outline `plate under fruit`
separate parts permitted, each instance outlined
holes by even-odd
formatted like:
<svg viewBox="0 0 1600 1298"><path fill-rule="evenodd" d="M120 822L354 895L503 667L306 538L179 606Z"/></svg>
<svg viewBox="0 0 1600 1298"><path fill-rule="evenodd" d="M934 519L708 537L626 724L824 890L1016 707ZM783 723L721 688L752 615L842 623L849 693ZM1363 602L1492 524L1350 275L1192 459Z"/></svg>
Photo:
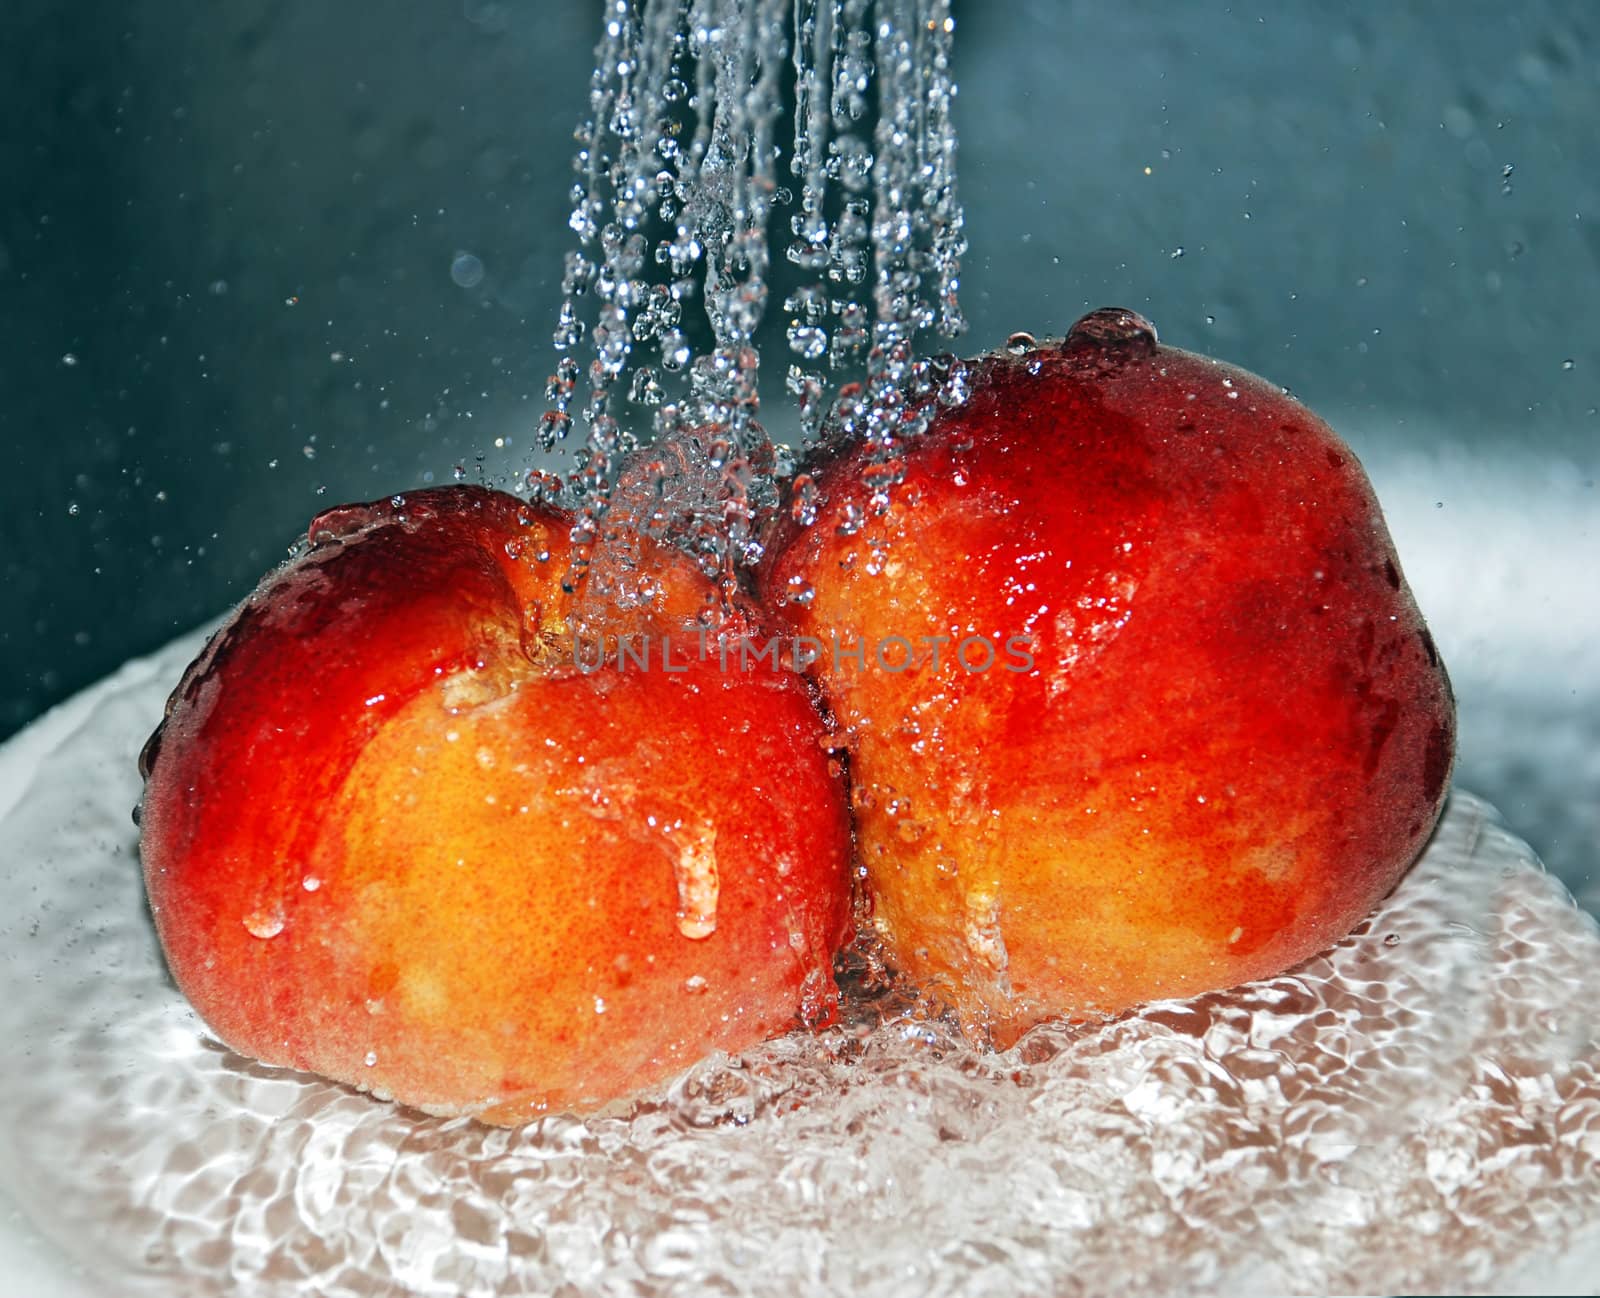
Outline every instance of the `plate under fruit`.
<svg viewBox="0 0 1600 1298"><path fill-rule="evenodd" d="M806 1294L1401 1291L1591 1292L1600 1259L1600 930L1482 801L1457 790L1429 850L1378 913L1334 950L1281 977L1091 1025L1046 1025L1004 1054L982 1055L904 996L815 1037L797 1033L740 1059L715 1058L623 1114L585 1121L557 1117L515 1132L423 1117L318 1079L252 1064L212 1040L166 976L144 903L131 809L140 792L134 756L200 639L193 635L126 667L0 747L0 1276L32 1298L219 1295Z"/></svg>

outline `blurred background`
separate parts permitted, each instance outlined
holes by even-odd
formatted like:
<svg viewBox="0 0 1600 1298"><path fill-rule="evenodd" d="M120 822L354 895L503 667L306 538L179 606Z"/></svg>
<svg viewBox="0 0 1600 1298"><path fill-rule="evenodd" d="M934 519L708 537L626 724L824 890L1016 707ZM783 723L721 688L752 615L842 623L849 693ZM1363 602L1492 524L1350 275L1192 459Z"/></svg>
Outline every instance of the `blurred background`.
<svg viewBox="0 0 1600 1298"><path fill-rule="evenodd" d="M413 0L335 5L319 0L210 0L205 4L6 0L0 11L0 556L0 738L119 665L220 612L247 592L322 506L525 463L550 370L574 128L584 108L599 0ZM1287 386L1345 434L1373 474L1408 574L1459 688L1462 738L1458 781L1490 797L1593 909L1600 908L1600 599L1600 324L1600 4L1279 0L1259 4L956 0L961 164L971 246L963 284L974 352L1020 329L1058 335L1088 307L1134 306L1172 343L1225 357ZM766 420L780 440L793 424L775 403ZM783 354L777 318L765 352Z"/></svg>

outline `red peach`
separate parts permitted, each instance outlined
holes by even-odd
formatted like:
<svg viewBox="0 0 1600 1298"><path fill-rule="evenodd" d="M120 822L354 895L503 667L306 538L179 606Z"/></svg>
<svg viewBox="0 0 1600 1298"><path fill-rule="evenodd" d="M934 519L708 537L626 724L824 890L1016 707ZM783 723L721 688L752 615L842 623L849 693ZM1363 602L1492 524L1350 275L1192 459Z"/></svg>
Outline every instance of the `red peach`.
<svg viewBox="0 0 1600 1298"><path fill-rule="evenodd" d="M858 838L879 929L896 964L941 986L969 1023L1005 1041L1048 1016L1105 1013L1279 973L1346 935L1394 885L1430 835L1446 792L1454 744L1454 703L1444 669L1403 577L1374 495L1353 453L1325 424L1274 386L1217 361L1158 345L1151 327L1129 311L1086 316L1065 340L1025 345L968 364L969 400L943 409L884 466L868 447L835 440L792 493L796 513L817 515L810 527L786 518L770 535L763 590L793 630L826 646L813 669L848 735Z"/></svg>
<svg viewBox="0 0 1600 1298"><path fill-rule="evenodd" d="M479 488L445 488L325 513L311 525L311 548L261 582L187 672L146 755L141 850L157 929L177 983L218 1036L240 1053L387 1094L427 1110L514 1124L551 1109L589 1110L657 1085L714 1049L737 1051L831 1010L831 957L847 930L849 828L844 800L806 684L793 673L723 667L704 628L717 594L686 556L644 539L607 579L637 585L628 609L594 595L595 572L567 591L570 515ZM717 629L730 636L749 627L736 610Z"/></svg>

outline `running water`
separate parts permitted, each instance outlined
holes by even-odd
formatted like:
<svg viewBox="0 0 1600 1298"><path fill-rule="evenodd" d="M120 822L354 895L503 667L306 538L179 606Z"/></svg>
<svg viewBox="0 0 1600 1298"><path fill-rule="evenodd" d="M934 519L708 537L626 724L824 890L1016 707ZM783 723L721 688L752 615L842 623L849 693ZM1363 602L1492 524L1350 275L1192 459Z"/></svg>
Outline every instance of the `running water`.
<svg viewBox="0 0 1600 1298"><path fill-rule="evenodd" d="M956 188L950 0L607 0L586 117L577 132L571 224L579 245L567 255L555 344L559 354L538 439L547 452L571 435L576 407L588 433L564 492L579 511L574 565L586 567L614 497L618 459L636 446L645 419L659 445L691 442L711 472L657 485L680 496L671 539L699 557L707 573L728 583L760 554L755 521L776 502L775 473L785 466L760 424L758 330L770 306L776 247L800 280L782 304L789 352L786 382L806 437L814 437L834 394L844 434L869 439L892 481L896 448L926 422L926 404L906 400L949 376L950 364L917 359L916 346L927 335L955 339L965 328L958 301L964 223ZM790 133L778 120L792 73L795 109ZM536 493L550 492L549 478L532 474ZM587 339L587 396L579 395Z"/></svg>

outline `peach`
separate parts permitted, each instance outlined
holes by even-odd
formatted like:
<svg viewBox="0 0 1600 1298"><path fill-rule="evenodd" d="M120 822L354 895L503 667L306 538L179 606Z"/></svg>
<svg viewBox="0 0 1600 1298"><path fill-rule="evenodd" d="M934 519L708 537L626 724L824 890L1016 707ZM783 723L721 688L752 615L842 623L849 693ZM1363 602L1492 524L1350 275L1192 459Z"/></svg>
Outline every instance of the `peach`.
<svg viewBox="0 0 1600 1298"><path fill-rule="evenodd" d="M325 513L311 524L309 549L262 581L187 672L145 754L141 849L155 925L177 983L218 1036L240 1053L361 1087L425 1109L511 1125L550 1110L591 1110L656 1086L713 1050L740 1051L803 1020L825 1020L836 1000L830 959L847 932L849 828L844 794L807 686L798 675L721 661L717 645L752 628L747 611L722 609L715 590L687 557L642 537L609 565L604 552L575 583L569 576L571 516L480 488L433 489Z"/></svg>
<svg viewBox="0 0 1600 1298"><path fill-rule="evenodd" d="M1353 453L1323 422L1278 389L1236 368L1158 344L1152 327L1133 313L1111 309L1086 316L1063 341L1026 339L966 366L971 393L888 457L836 436L790 490L792 511L771 530L762 588L791 631L822 645L814 671L848 737L857 832L877 928L897 966L939 987L972 1027L1004 1042L1049 1016L1101 1014L1279 973L1338 940L1390 890L1427 840L1445 797L1454 749L1454 705L1446 674L1406 584L1372 490Z"/></svg>

